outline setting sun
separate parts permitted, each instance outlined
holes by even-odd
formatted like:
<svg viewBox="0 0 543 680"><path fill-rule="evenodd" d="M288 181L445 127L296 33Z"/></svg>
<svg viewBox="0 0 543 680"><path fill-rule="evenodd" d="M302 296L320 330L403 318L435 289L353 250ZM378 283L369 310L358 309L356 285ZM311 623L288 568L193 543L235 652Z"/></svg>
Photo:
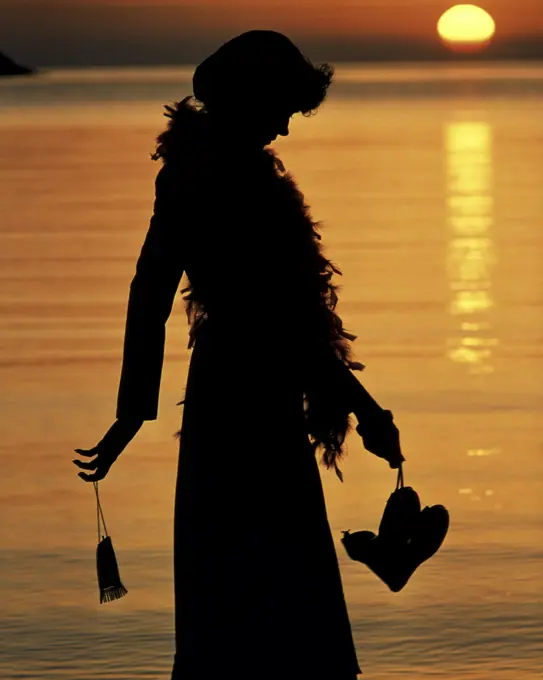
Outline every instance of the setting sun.
<svg viewBox="0 0 543 680"><path fill-rule="evenodd" d="M443 14L439 20L437 27L439 35L446 44L453 49L465 51L477 50L487 45L495 33L496 25L491 15L483 9L478 6L467 4L453 6Z"/></svg>

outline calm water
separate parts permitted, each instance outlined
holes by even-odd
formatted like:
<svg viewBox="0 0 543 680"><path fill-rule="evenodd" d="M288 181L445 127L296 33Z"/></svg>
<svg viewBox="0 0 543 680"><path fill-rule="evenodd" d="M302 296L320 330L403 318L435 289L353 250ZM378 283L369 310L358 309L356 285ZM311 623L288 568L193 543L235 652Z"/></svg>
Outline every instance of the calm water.
<svg viewBox="0 0 543 680"><path fill-rule="evenodd" d="M337 83L317 117L292 119L291 135L274 145L299 181L316 218L322 220L328 252L344 271L339 309L349 329L357 334L356 357L368 365L360 379L383 405L395 411L406 455L405 480L419 491L423 504L443 503L451 510L451 530L441 551L418 570L402 593L393 594L363 566L348 559L340 543L341 529L375 529L395 480L386 463L365 452L356 434L350 438L343 486L332 473L320 468L361 665L366 678L529 680L543 677L542 509L543 465L542 413L543 263L543 68L534 66L362 69L354 66L338 70ZM77 478L73 448L94 446L114 421L128 289L150 216L157 165L148 159L156 133L163 127L162 104L188 94L191 69L52 72L34 79L0 82L0 283L1 483L0 678L168 679L173 656L173 509L177 451L175 439L188 365L187 328L180 295L169 323L159 420L146 424L101 485L101 502L129 595L116 603L99 605L96 577L96 507L93 487Z"/></svg>

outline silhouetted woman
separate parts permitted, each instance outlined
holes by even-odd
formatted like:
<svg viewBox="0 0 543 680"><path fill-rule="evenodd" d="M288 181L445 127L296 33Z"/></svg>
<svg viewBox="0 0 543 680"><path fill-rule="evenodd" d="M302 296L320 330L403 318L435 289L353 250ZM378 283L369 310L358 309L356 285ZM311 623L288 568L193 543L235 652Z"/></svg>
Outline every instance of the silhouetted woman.
<svg viewBox="0 0 543 680"><path fill-rule="evenodd" d="M351 361L350 335L334 310L338 298L331 276L342 273L323 255L316 225L293 179L267 144L280 135L287 135L290 116L314 112L324 100L334 72L329 65L313 66L286 36L272 31L250 31L230 40L198 66L193 77L194 94L167 108L168 128L159 136L154 158L164 162L157 176L154 214L131 282L116 422L95 450L97 460L79 466L97 471L85 480L100 480L145 420L157 419L166 325L183 272L190 282L183 292L190 328L189 348L193 348L184 398L175 504L174 548L176 651L172 680L353 680L360 673L315 454L322 451L324 464L341 476L338 464L354 412L365 447L397 468L403 459L391 413L377 405L351 371L363 367Z"/></svg>

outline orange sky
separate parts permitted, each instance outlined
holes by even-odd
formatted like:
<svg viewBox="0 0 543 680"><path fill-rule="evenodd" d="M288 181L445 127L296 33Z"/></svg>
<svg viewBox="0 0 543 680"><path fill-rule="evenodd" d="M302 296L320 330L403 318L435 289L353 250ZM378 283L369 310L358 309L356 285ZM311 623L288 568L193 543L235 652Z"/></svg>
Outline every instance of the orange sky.
<svg viewBox="0 0 543 680"><path fill-rule="evenodd" d="M156 11L166 31L168 20L174 21L180 16L188 16L198 23L202 22L211 29L228 26L265 25L270 22L280 22L285 30L289 28L305 34L318 33L349 33L399 35L423 37L433 36L438 16L455 2L449 0L199 0L0 0L0 6L18 6L48 8L55 12L62 8L68 20L75 9L92 8L123 8L123 16L132 9L134 17L142 16L142 10ZM493 15L502 35L523 35L531 33L543 33L543 0L485 0L479 4Z"/></svg>
<svg viewBox="0 0 543 680"><path fill-rule="evenodd" d="M224 40L250 28L267 28L282 31L295 40L300 39L309 53L320 39L343 50L346 58L357 60L357 48L344 47L354 42L369 44L391 37L393 46L405 39L434 44L438 41L436 26L439 16L455 2L447 0L0 0L0 48L31 62L49 64L120 63L126 58L140 62L170 63L179 57L191 63ZM493 15L497 25L496 41L530 37L543 38L543 0L485 0L479 4Z"/></svg>

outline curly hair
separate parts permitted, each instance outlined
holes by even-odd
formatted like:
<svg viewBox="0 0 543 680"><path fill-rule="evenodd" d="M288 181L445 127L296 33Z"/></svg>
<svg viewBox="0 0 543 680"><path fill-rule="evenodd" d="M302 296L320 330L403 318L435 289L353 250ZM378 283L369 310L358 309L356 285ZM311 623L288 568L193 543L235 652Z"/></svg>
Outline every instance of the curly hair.
<svg viewBox="0 0 543 680"><path fill-rule="evenodd" d="M326 98L328 89L330 87L334 73L334 67L327 63L314 66L308 59L308 64L306 73L302 73L300 78L297 83L295 100L295 113L300 112L306 117L314 114Z"/></svg>
<svg viewBox="0 0 543 680"><path fill-rule="evenodd" d="M188 101L193 97L200 104L198 122L205 126L206 114L225 111L238 96L243 101L250 100L256 108L272 106L288 110L293 114L300 113L306 117L313 115L324 101L333 78L334 68L328 63L315 65L283 34L272 31L261 31L257 30L241 34L223 45L196 67L193 78L193 88L194 94L165 107L164 115L169 119L167 128L157 136L155 152L150 156L154 160L169 160L175 152L179 129L187 119ZM194 124L194 115L190 120Z"/></svg>

